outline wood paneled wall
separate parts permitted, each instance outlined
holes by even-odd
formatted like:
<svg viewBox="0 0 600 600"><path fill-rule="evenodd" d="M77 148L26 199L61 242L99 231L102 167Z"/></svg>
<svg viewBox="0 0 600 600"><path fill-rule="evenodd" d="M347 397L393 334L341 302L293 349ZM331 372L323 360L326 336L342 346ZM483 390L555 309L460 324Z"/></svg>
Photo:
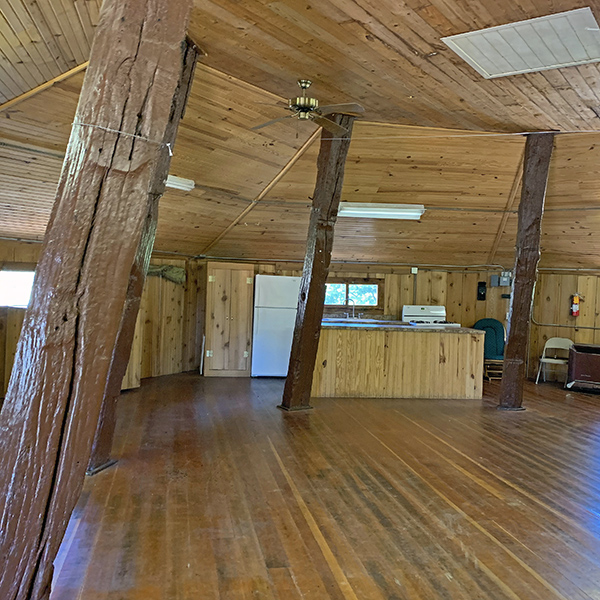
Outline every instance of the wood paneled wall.
<svg viewBox="0 0 600 600"><path fill-rule="evenodd" d="M200 364L205 308L205 264L194 260L152 258L151 265L173 265L186 269L186 285L176 284L164 278L152 276L147 278L142 296L128 369L123 384L124 388L138 387L142 378L160 376L198 369Z"/></svg>
<svg viewBox="0 0 600 600"><path fill-rule="evenodd" d="M17 343L20 333L25 313L24 309L0 307L0 398L4 397L12 368ZM24 268L33 268L38 261L41 244L4 241L0 240L0 269L6 266L20 265Z"/></svg>
<svg viewBox="0 0 600 600"><path fill-rule="evenodd" d="M139 311L129 365L123 383L123 389L139 387L141 378L177 373L199 368L205 315L205 264L201 261L181 259L168 259L152 257L151 264L172 264L186 269L186 285L179 285L160 277L149 277L145 286ZM25 313L25 309L0 308L0 397L4 396L10 376L17 343ZM0 266L20 264L33 267L38 258L41 245L0 241Z"/></svg>
<svg viewBox="0 0 600 600"><path fill-rule="evenodd" d="M25 313L24 309L0 307L0 398L4 397L10 376L15 355L17 343L23 323Z"/></svg>
<svg viewBox="0 0 600 600"><path fill-rule="evenodd" d="M206 262L197 260L154 258L152 264L174 264L187 268L186 286L179 286L160 277L149 278L143 294L129 367L124 382L124 388L137 387L141 378L198 369L201 359L202 338L204 333L206 290ZM489 287L490 275L498 272L419 271L415 279L408 268L377 265L334 264L330 273L331 278L376 278L384 281L384 315L394 318L400 317L403 304L413 304L415 282L417 304L446 304L448 319L470 327L481 318L490 317L505 322L509 301L500 296L510 288ZM600 344L600 276L595 274L545 272L540 275L536 289L533 314L534 320L545 325L531 324L529 376L534 377L544 344L551 337L567 337L576 342ZM24 310L0 308L0 396L6 390ZM0 265L20 263L35 264L41 245L0 241ZM254 264L255 273L299 276L303 272L301 263L278 262ZM582 295L580 317L571 317L569 313L570 297L576 291ZM477 301L477 285L479 281L488 282L486 301Z"/></svg>
<svg viewBox="0 0 600 600"><path fill-rule="evenodd" d="M535 376L538 366L538 360L548 339L552 337L568 338L577 343L592 344L600 344L600 276L571 273L542 273L538 279L534 301L533 320L530 338L529 359L529 377ZM577 318L570 315L570 298L575 293L581 294L580 314ZM560 369L555 372L548 371L549 380L561 374Z"/></svg>
<svg viewBox="0 0 600 600"><path fill-rule="evenodd" d="M499 274L499 271L463 272L424 270L420 269L416 275L411 274L408 267L389 267L378 265L359 266L350 264L334 264L330 273L330 278L376 279L384 281L384 312L378 311L384 316L396 319L401 318L403 304L436 304L445 305L447 309L447 320L460 323L469 327L481 318L495 318L505 323L509 300L502 298L502 294L508 293L511 289L504 287L490 287L490 274ZM255 272L263 274L276 274L301 277L302 269L297 263L258 264ZM487 282L487 296L485 301L477 301L477 286L480 281Z"/></svg>

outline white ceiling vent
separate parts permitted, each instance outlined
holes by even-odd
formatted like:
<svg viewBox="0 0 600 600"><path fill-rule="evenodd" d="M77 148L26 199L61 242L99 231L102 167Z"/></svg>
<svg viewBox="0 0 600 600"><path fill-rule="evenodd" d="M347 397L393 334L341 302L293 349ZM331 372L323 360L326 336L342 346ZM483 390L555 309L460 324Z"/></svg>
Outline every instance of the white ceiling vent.
<svg viewBox="0 0 600 600"><path fill-rule="evenodd" d="M443 42L460 56L484 77L488 79L505 76L539 71L596 62L600 61L600 33L598 25L589 7L570 11L442 38Z"/></svg>

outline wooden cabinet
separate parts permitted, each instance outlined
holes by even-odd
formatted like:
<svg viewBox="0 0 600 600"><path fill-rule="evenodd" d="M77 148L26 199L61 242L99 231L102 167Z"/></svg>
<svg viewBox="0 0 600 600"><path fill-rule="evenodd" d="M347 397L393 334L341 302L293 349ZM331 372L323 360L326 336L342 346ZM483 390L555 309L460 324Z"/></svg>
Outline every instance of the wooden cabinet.
<svg viewBox="0 0 600 600"><path fill-rule="evenodd" d="M242 377L250 376L251 355L254 266L248 265L221 263L208 263L207 278L206 343L205 348L204 376Z"/></svg>
<svg viewBox="0 0 600 600"><path fill-rule="evenodd" d="M484 331L465 328L421 329L408 326L404 327L379 325L360 327L347 324L324 326L321 331L312 389L312 397L359 398L419 398L482 399Z"/></svg>

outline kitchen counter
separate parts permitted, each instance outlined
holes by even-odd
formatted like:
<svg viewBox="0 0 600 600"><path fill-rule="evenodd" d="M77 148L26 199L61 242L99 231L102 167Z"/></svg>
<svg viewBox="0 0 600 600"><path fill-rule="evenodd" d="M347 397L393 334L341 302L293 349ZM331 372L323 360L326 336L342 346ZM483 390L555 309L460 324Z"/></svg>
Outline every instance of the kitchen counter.
<svg viewBox="0 0 600 600"><path fill-rule="evenodd" d="M400 330L430 332L438 332L442 330L446 332L453 332L462 333L479 331L468 328L458 327L446 327L442 325L431 327L422 328L414 326L407 322L376 320L370 321L354 319L331 321L322 321L322 328L333 329L357 329Z"/></svg>
<svg viewBox="0 0 600 600"><path fill-rule="evenodd" d="M484 332L463 327L418 328L402 322L364 319L328 319L323 321L311 395L319 397L422 398L447 398L480 399L482 395Z"/></svg>

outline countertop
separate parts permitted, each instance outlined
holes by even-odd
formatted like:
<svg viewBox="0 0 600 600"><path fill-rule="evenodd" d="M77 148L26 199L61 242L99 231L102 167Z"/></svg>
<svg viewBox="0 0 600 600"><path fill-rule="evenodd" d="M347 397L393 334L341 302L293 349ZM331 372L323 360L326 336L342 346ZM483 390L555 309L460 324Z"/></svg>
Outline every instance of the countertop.
<svg viewBox="0 0 600 600"><path fill-rule="evenodd" d="M443 325L433 328L421 328L413 326L406 322L370 319L350 319L323 319L322 323L322 327L328 329L372 329L381 330L408 331L426 333L438 332L442 331L445 333L473 334L474 333L483 334L483 331L464 327L444 327Z"/></svg>

